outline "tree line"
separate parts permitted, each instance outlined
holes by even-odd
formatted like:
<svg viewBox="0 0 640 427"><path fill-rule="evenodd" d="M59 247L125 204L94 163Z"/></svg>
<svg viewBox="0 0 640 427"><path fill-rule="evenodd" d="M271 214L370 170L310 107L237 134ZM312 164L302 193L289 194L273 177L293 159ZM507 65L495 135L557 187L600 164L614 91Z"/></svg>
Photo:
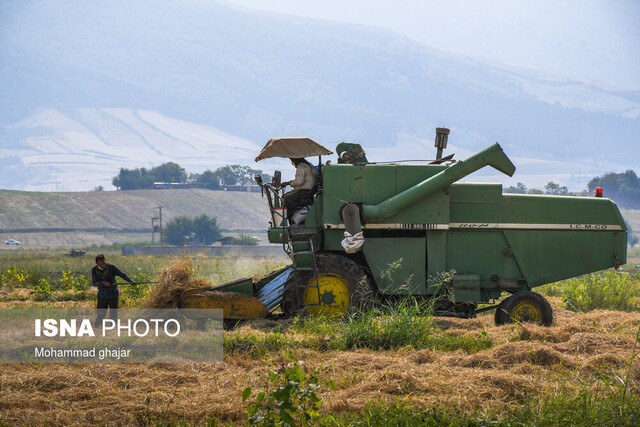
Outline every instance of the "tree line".
<svg viewBox="0 0 640 427"><path fill-rule="evenodd" d="M164 242L174 245L210 245L222 238L222 232L215 217L209 217L206 213L192 218L181 216L175 217L168 222L164 228ZM229 239L235 245L258 245L259 239L247 233L242 233Z"/></svg>
<svg viewBox="0 0 640 427"><path fill-rule="evenodd" d="M597 188L602 188L604 196L613 200L619 207L627 209L640 209L640 180L637 175L633 170L628 170L622 173L609 172L601 176L597 176L590 180L586 189L581 192L569 192L566 186L562 186L552 181L547 184L544 191L533 188L529 189L522 183L518 182L515 187L514 185L504 189L504 193L525 194L539 194L556 195L585 196L594 195ZM628 231L628 243L633 246L638 243L638 237L634 235L630 225L625 221Z"/></svg>
<svg viewBox="0 0 640 427"><path fill-rule="evenodd" d="M604 196L613 200L622 208L631 209L640 209L640 180L637 175L633 170L628 170L622 173L609 172L601 176L597 176L590 180L586 189L581 192L569 192L566 186L562 186L552 181L546 184L543 190L534 188L528 189L523 183L519 182L515 186L511 186L504 189L504 193L527 194L567 195L576 196L586 196L595 194L595 190L599 187L603 189Z"/></svg>
<svg viewBox="0 0 640 427"><path fill-rule="evenodd" d="M237 165L227 165L219 168L214 171L208 170L200 174L196 173L187 174L184 168L173 162L168 162L150 169L142 168L131 169L121 168L118 175L112 178L112 183L118 190L152 189L155 183L190 183L199 184L202 188L215 189L230 185L252 185L254 181L254 174L261 174L265 182L269 182L271 178L268 174L264 174L261 170L253 169L247 166Z"/></svg>
<svg viewBox="0 0 640 427"><path fill-rule="evenodd" d="M532 188L528 189L523 183L519 182L515 186L511 186L504 189L504 193L521 194L536 194L559 195L586 195L586 192L578 193L570 193L567 187L556 183L551 181L545 185L545 191L536 188Z"/></svg>
<svg viewBox="0 0 640 427"><path fill-rule="evenodd" d="M640 209L640 180L633 170L628 170L623 173L609 173L602 176L593 178L587 185L589 192L594 192L596 188L601 187L604 193L604 196L610 198L616 202L620 207L630 209Z"/></svg>

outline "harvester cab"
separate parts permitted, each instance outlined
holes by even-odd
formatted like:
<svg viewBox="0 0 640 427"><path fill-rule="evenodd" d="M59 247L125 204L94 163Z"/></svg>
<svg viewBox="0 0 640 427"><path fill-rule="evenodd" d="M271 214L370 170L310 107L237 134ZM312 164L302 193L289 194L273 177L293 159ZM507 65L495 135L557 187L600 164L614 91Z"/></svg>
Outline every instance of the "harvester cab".
<svg viewBox="0 0 640 427"><path fill-rule="evenodd" d="M321 314L338 317L369 307L377 301L405 296L434 301L436 314L470 318L483 311L495 310L495 322L499 324L516 321L550 325L554 319L551 306L542 295L532 291L535 287L575 276L618 266L626 261L626 227L615 202L605 198L503 194L501 184L458 182L487 165L511 177L516 168L497 143L462 161L453 161L451 156L442 157L449 135L449 129L437 128L435 141L436 159L422 164L370 163L359 144L343 143L337 146L338 163L318 161L318 184L312 203L299 208L290 224L283 206L283 192L277 172L271 184L256 179L268 201L271 217L268 233L269 242L281 244L292 264L255 283L248 280L218 286L217 291L243 292L261 302L265 310L246 312L236 310L233 318L259 317L278 308L288 316L304 309L313 315ZM269 141L255 161L271 157L315 157L333 153L309 138L277 138Z"/></svg>

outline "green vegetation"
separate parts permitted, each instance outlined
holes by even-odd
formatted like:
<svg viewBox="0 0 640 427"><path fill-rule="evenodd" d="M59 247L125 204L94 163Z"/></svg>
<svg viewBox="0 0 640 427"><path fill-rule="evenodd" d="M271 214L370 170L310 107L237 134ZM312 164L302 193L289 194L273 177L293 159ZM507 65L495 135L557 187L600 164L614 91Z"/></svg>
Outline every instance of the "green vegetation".
<svg viewBox="0 0 640 427"><path fill-rule="evenodd" d="M636 209L640 208L640 180L633 170L628 170L623 173L608 173L604 175L593 178L588 184L588 188L589 192L594 192L597 187L602 187L605 196L614 200L622 207L632 209Z"/></svg>
<svg viewBox="0 0 640 427"><path fill-rule="evenodd" d="M88 256L76 257L69 257L64 250L46 251L32 250L28 251L0 253L0 289L9 290L17 288L25 288L35 292L34 300L51 302L58 301L85 301L94 300L95 295L91 293L90 278L90 271L94 264L93 254L104 253L108 263L112 263L130 275L136 282L154 281L163 269L175 262L176 256L121 256L121 247L117 245L112 246L97 246L86 249ZM216 284L252 275L265 274L282 267L287 261L283 258L235 258L215 257L197 254L192 256L194 267L194 276L203 278L212 284ZM150 290L152 285L126 285L121 287L121 305L125 308L137 308Z"/></svg>
<svg viewBox="0 0 640 427"><path fill-rule="evenodd" d="M560 184L550 181L545 185L545 189L544 191L534 188L528 189L522 182L518 182L516 186L511 186L503 189L504 193L521 194L536 194L559 195L586 195L586 192L576 193L569 193L569 192L566 186L561 186Z"/></svg>
<svg viewBox="0 0 640 427"><path fill-rule="evenodd" d="M208 170L200 174L194 173L187 175L185 169L172 161L150 169L142 168L131 169L121 168L118 175L112 179L112 185L121 190L150 189L156 182L163 183L190 183L199 184L202 188L215 189L230 185L254 185L254 174L261 174L266 182L270 181L270 176L259 170L240 165L227 165L219 168L214 171Z"/></svg>
<svg viewBox="0 0 640 427"><path fill-rule="evenodd" d="M208 170L200 174L191 174L189 178L189 182L200 183L204 188L213 189L218 189L224 186L233 185L242 185L246 186L255 184L254 175L262 175L264 182L270 182L271 178L269 174L264 174L261 170L253 169L247 166L235 165L227 165L217 169L214 171Z"/></svg>
<svg viewBox="0 0 640 427"><path fill-rule="evenodd" d="M585 312L597 309L624 311L637 311L640 307L640 277L638 273L632 274L614 271L614 269L570 279L541 287L540 292L549 296L561 297L567 309L577 312Z"/></svg>
<svg viewBox="0 0 640 427"><path fill-rule="evenodd" d="M175 245L190 244L210 245L222 236L220 229L215 218L209 217L206 213L194 218L190 218L185 216L176 217L167 223L164 229L164 238L167 243Z"/></svg>
<svg viewBox="0 0 640 427"><path fill-rule="evenodd" d="M640 308L640 288L638 275L622 274L612 270L597 274L591 274L578 279L572 279L565 281L565 287L562 298L567 308L573 311L584 312L596 309L606 309L620 311L634 311Z"/></svg>
<svg viewBox="0 0 640 427"><path fill-rule="evenodd" d="M308 375L304 374L298 361L290 351L286 355L287 360L291 362L287 367L281 370L273 369L269 372L264 389L256 394L255 402L247 407L248 420L251 425L263 425L267 426L286 425L306 425L319 417L319 409L322 403L316 392L321 387L318 377L318 369ZM252 387L246 387L242 394L243 404L252 395ZM335 390L335 384L330 380L331 387Z"/></svg>
<svg viewBox="0 0 640 427"><path fill-rule="evenodd" d="M255 246L259 244L260 239L247 233L241 233L237 236L232 237L232 243L235 245L244 245Z"/></svg>
<svg viewBox="0 0 640 427"><path fill-rule="evenodd" d="M628 170L622 173L616 173L612 172L592 178L587 185L587 189L579 193L570 193L566 187L551 181L545 185L545 191L533 188L529 190L523 183L519 182L514 186L504 188L504 193L525 194L571 195L579 195L583 196L595 194L595 190L599 187L603 189L604 196L613 200L622 208L631 209L640 209L640 179L633 170Z"/></svg>
<svg viewBox="0 0 640 427"><path fill-rule="evenodd" d="M318 317L296 318L292 324L293 330L302 333L313 334L321 338L323 347L333 350L354 350L362 348L377 350L388 350L409 347L416 349L426 349L450 351L461 350L470 353L491 347L493 343L487 335L474 337L461 337L448 334L440 330L433 321L433 304L418 301L411 296L401 299L374 306L371 310L339 320Z"/></svg>
<svg viewBox="0 0 640 427"><path fill-rule="evenodd" d="M224 339L224 348L226 353L244 353L256 357L261 357L271 352L305 348L320 351L352 351L360 349L381 350L396 350L402 348L425 349L447 351L461 351L472 353L492 347L494 343L485 332L475 336L458 336L450 334L438 328L432 315L433 309L431 304L417 301L411 297L402 299L379 305L365 312L339 319L324 317L314 317L303 314L282 325L277 329L273 329L260 334L250 333L238 330L227 333Z"/></svg>
<svg viewBox="0 0 640 427"><path fill-rule="evenodd" d="M594 392L590 391L583 391L575 395L562 393L547 397L533 396L518 404L503 410L486 411L478 409L466 412L456 405L437 405L427 410L421 410L401 402L393 404L377 403L369 403L361 413L344 413L322 418L320 425L327 426L406 426L525 426L538 425L542 426L561 425L572 426L576 425L587 426L636 426L640 421L640 400L633 398L622 399L620 393L599 390Z"/></svg>
<svg viewBox="0 0 640 427"><path fill-rule="evenodd" d="M187 181L187 175L184 169L174 162L168 162L148 170L144 168L131 169L121 168L118 176L113 178L112 183L116 188L123 190L129 190L149 188L153 187L154 182L173 183L182 183Z"/></svg>

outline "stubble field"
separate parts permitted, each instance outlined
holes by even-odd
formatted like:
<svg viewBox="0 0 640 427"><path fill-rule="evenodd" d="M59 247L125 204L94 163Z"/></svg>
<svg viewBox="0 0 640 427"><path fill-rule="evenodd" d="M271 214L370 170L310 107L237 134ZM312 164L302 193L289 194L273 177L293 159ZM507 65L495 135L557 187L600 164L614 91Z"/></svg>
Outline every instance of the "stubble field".
<svg viewBox="0 0 640 427"><path fill-rule="evenodd" d="M309 416L312 423L326 425L487 425L574 424L637 425L640 420L640 368L636 359L640 314L637 309L640 286L637 274L610 273L541 287L555 310L555 324L548 328L531 325L494 325L491 313L472 319L432 318L424 307L404 302L381 307L374 313L344 320L302 318L251 321L225 330L223 363L210 364L5 364L0 371L0 420L11 425L86 425L246 424L251 420L264 423L279 416L271 393L284 384L297 366L299 391L317 390L318 403L293 398L293 417L298 423ZM85 289L80 277L91 267L92 260L34 253L16 258L2 258L2 308L93 306L95 295ZM287 259L236 259L193 257L193 275L215 284L243 276L263 274L285 264ZM177 260L167 257L123 257L108 252L106 258L140 280L155 278L162 269ZM145 285L123 292L124 306L137 307L149 290ZM266 399L258 404L256 398L264 390ZM621 289L631 290L622 302ZM42 290L42 279L50 286Z"/></svg>

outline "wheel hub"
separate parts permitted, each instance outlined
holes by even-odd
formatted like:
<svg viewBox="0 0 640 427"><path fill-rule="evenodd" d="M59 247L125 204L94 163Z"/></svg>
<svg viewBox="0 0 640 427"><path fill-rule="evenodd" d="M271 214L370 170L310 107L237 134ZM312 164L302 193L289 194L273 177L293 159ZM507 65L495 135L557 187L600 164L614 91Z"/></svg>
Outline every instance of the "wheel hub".
<svg viewBox="0 0 640 427"><path fill-rule="evenodd" d="M322 294L321 300L323 304L327 305L331 305L335 299L335 296L330 292L326 292Z"/></svg>
<svg viewBox="0 0 640 427"><path fill-rule="evenodd" d="M541 323L541 311L536 305L529 302L522 302L514 307L512 316L514 320L520 322L524 322Z"/></svg>
<svg viewBox="0 0 640 427"><path fill-rule="evenodd" d="M318 278L319 289L316 285L316 277L311 278L307 284L304 297L310 313L315 316L321 316L321 315L338 318L343 316L347 312L350 302L350 294L348 286L346 282L342 277L331 274L321 274Z"/></svg>

